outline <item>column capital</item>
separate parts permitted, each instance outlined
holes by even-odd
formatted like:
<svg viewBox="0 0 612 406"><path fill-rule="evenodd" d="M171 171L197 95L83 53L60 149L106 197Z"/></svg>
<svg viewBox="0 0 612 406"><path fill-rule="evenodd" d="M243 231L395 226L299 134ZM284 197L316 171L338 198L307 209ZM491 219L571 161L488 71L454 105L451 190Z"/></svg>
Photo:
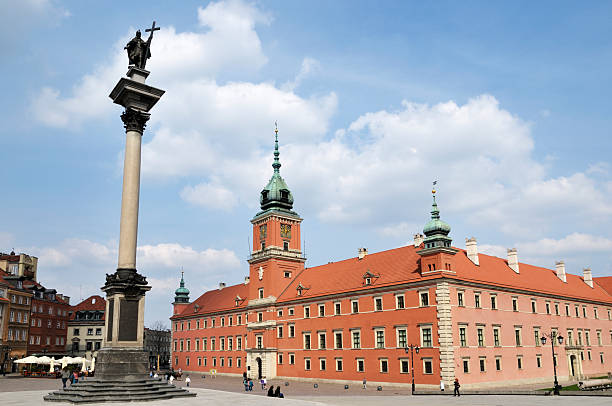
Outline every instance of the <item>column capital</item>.
<svg viewBox="0 0 612 406"><path fill-rule="evenodd" d="M150 114L128 107L121 116L126 131L134 131L138 132L142 135L146 126L146 124L150 117Z"/></svg>

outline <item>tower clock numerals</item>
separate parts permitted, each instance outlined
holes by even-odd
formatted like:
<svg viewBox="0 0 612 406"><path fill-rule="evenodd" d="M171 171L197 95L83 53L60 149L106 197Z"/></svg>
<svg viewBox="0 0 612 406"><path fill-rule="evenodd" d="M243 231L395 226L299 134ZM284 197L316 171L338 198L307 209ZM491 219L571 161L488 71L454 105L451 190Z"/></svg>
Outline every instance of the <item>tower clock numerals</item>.
<svg viewBox="0 0 612 406"><path fill-rule="evenodd" d="M265 224L259 227L260 236L260 240L265 240L267 235L267 225Z"/></svg>
<svg viewBox="0 0 612 406"><path fill-rule="evenodd" d="M284 238L291 238L291 225L287 224L281 224L280 227L281 237Z"/></svg>

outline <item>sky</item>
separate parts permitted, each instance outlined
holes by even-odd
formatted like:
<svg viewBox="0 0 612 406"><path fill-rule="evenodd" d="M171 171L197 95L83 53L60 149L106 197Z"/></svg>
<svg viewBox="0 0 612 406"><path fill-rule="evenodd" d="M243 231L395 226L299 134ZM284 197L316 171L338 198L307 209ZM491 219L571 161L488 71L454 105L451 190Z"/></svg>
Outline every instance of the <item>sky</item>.
<svg viewBox="0 0 612 406"><path fill-rule="evenodd" d="M239 284L248 273L250 220L259 210L259 193L272 175L274 123L278 121L281 173L295 197L294 209L303 217L302 236L309 267L356 256L359 246L376 252L409 244L430 218L432 181L437 180L437 199L442 219L451 224L453 244L463 249L466 237L477 237L479 251L505 258L507 248L517 247L519 261L554 269L555 261L564 260L568 273L579 274L588 266L595 276L612 276L612 182L610 121L612 78L612 2L596 1L578 5L571 1L511 2L463 1L272 1L90 2L51 0L0 0L2 62L0 66L0 146L4 191L1 203L0 250L24 252L39 257L39 279L44 285L71 296L72 303L101 292L105 274L116 270L125 135L118 106L107 96L127 70L126 42L154 21L161 27L153 39L147 83L167 91L154 109L144 134L137 267L154 288L147 294L146 325L169 319L173 297L183 269L192 300L220 283Z"/></svg>

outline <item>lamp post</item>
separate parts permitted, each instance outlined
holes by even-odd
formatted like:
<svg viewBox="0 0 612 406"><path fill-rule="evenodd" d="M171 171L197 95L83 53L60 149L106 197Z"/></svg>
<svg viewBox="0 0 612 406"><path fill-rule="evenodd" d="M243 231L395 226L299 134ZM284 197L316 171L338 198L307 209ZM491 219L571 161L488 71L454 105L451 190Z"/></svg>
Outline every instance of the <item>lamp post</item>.
<svg viewBox="0 0 612 406"><path fill-rule="evenodd" d="M546 334L545 332L540 339L542 345L546 345L547 338L550 338L551 344L553 362L554 376L554 395L559 395L559 387L556 370L556 362L554 349L555 345L555 340L558 340L558 344L561 345L563 342L563 338L560 334L559 336L556 331L551 331L553 332Z"/></svg>
<svg viewBox="0 0 612 406"><path fill-rule="evenodd" d="M410 344L412 345L405 347L405 352L407 355L410 351L411 369L412 380L411 391L412 395L414 395L415 391L414 369L414 352L419 353L420 348L421 347Z"/></svg>

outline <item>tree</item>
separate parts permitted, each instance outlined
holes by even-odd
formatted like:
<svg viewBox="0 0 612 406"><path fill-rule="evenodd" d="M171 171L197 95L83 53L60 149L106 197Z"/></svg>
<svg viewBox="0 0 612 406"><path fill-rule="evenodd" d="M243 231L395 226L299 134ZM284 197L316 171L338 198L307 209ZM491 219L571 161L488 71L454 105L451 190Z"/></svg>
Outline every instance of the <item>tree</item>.
<svg viewBox="0 0 612 406"><path fill-rule="evenodd" d="M161 321L155 321L151 326L151 327L145 330L145 346L147 346L150 353L155 359L156 364L158 359L159 361L158 367L167 363L169 359L170 349L170 331L165 323Z"/></svg>

